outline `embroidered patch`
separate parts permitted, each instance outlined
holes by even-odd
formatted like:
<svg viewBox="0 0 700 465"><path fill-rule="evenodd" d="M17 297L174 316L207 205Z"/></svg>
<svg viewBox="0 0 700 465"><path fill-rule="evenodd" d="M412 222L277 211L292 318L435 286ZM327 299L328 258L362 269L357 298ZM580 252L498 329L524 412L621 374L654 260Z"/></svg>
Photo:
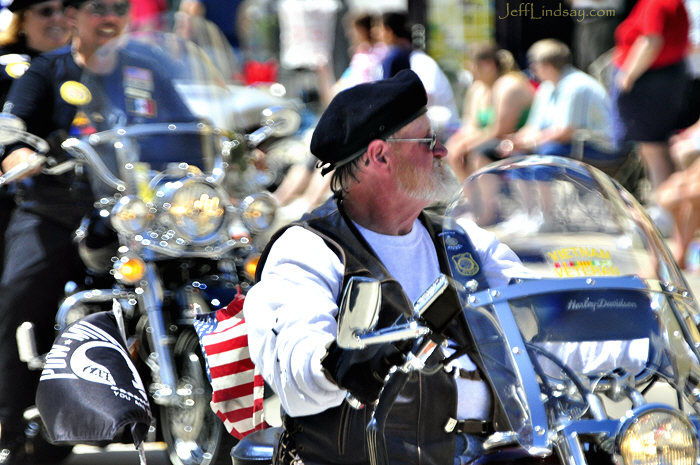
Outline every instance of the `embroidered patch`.
<svg viewBox="0 0 700 465"><path fill-rule="evenodd" d="M154 87L154 81L152 71L148 69L130 66L125 66L123 69L123 84L125 88L132 88L152 92Z"/></svg>
<svg viewBox="0 0 700 465"><path fill-rule="evenodd" d="M136 115L150 118L154 118L157 114L157 105L155 100L147 98L126 98L126 108L127 112Z"/></svg>
<svg viewBox="0 0 700 465"><path fill-rule="evenodd" d="M460 254L454 255L450 257L453 262L458 273L464 276L473 276L477 274L479 270L479 267L477 263L469 252L465 252Z"/></svg>

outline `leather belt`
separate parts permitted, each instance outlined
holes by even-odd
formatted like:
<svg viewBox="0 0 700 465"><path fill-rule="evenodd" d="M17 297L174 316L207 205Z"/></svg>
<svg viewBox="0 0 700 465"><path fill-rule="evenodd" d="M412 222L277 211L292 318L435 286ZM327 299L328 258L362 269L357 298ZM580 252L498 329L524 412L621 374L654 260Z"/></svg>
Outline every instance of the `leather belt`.
<svg viewBox="0 0 700 465"><path fill-rule="evenodd" d="M466 420L457 420L449 418L444 428L445 432L450 433L460 433L480 435L491 435L494 431L493 423L490 421L470 419Z"/></svg>
<svg viewBox="0 0 700 465"><path fill-rule="evenodd" d="M473 381L479 381L483 380L479 371L477 370L469 370L459 369L458 374L459 378L465 379Z"/></svg>

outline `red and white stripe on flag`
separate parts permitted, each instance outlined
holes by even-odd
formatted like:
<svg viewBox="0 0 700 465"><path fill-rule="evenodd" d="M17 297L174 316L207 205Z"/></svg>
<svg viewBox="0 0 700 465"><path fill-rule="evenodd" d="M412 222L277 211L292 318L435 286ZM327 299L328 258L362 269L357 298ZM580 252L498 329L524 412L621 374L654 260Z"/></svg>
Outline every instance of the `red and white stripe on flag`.
<svg viewBox="0 0 700 465"><path fill-rule="evenodd" d="M245 321L242 312L244 297L240 291L227 307L205 315L197 315L195 326L208 362L213 392L212 396L211 407L223 422L229 433L239 439L255 431L268 427L263 414L264 380L250 358Z"/></svg>

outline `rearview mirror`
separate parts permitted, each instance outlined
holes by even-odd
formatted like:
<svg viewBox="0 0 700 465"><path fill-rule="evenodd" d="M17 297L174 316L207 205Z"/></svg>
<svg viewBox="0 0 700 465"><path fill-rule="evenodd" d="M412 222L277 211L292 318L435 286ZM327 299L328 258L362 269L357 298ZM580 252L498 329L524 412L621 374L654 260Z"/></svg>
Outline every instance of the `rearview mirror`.
<svg viewBox="0 0 700 465"><path fill-rule="evenodd" d="M301 125L301 115L296 111L294 109L282 107L270 107L262 111L261 126L268 126L272 131L272 136L277 137L286 137L296 132Z"/></svg>
<svg viewBox="0 0 700 465"><path fill-rule="evenodd" d="M378 321L381 298L381 291L380 282L374 279L362 277L351 277L344 291L339 310L337 343L339 347L349 349L360 349L365 347L359 336L374 329Z"/></svg>
<svg viewBox="0 0 700 465"><path fill-rule="evenodd" d="M299 128L301 124L301 115L296 111L290 108L282 107L272 107L263 109L260 124L262 126L247 136L247 142L250 148L255 148L271 137L275 137L279 138L288 136L296 132Z"/></svg>

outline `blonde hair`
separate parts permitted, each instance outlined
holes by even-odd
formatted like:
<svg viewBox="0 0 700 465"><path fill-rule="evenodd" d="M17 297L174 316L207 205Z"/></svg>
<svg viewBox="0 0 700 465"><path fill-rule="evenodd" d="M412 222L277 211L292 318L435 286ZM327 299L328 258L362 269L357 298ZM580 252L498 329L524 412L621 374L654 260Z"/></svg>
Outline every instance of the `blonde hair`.
<svg viewBox="0 0 700 465"><path fill-rule="evenodd" d="M9 24L0 34L0 46L7 46L19 42L20 38L23 33L22 28L24 21L24 11L13 13L11 20Z"/></svg>
<svg viewBox="0 0 700 465"><path fill-rule="evenodd" d="M496 54L497 56L497 63L502 74L505 74L514 71L519 71L519 68L511 52L507 50L503 49L499 49Z"/></svg>
<svg viewBox="0 0 700 465"><path fill-rule="evenodd" d="M473 45L471 53L472 59L473 61L490 60L495 63L500 76L501 75L514 71L518 71L519 69L513 55L507 50L499 48L495 43L480 43Z"/></svg>

